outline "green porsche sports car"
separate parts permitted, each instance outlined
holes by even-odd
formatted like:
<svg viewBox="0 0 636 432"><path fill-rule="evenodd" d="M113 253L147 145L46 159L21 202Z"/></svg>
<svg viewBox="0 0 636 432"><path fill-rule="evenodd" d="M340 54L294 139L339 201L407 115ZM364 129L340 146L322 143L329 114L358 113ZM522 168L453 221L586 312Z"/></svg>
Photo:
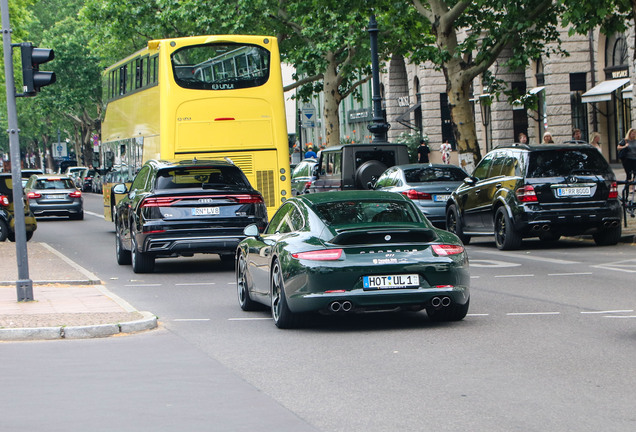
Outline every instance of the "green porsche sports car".
<svg viewBox="0 0 636 432"><path fill-rule="evenodd" d="M265 305L271 308L274 321L278 328L291 328L297 326L301 314L309 312L335 314L426 309L428 317L435 321L456 321L465 318L469 307L469 285L470 281L468 257L461 241L454 234L433 227L409 198L397 193L373 191L343 191L299 195L285 202L273 216L264 232L260 234L256 224L245 227L246 238L239 243L235 262L239 305L246 311L258 309Z"/></svg>

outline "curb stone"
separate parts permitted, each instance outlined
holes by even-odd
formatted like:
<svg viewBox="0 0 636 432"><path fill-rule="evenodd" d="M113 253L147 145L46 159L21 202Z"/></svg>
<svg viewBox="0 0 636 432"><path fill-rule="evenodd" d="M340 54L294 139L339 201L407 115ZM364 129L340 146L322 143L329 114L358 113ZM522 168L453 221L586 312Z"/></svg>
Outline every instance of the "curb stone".
<svg viewBox="0 0 636 432"><path fill-rule="evenodd" d="M140 312L144 317L139 320L115 324L106 324L83 326L74 326L66 327L60 326L52 327L30 328L14 328L0 329L0 341L50 340L65 339L79 339L107 337L119 334L134 333L153 329L158 327L158 321L156 316L149 312Z"/></svg>

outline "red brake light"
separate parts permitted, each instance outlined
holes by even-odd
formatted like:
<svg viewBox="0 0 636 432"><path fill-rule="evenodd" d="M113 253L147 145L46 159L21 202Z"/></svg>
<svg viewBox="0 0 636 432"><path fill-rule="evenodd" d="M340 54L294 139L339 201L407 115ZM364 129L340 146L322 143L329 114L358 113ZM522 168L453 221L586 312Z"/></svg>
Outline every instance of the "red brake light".
<svg viewBox="0 0 636 432"><path fill-rule="evenodd" d="M538 202L538 201L533 185L525 185L524 187L517 189L516 194L519 201L524 202Z"/></svg>
<svg viewBox="0 0 636 432"><path fill-rule="evenodd" d="M459 254L464 252L464 247L460 245L440 244L435 244L431 246L435 253L440 256L445 256Z"/></svg>
<svg viewBox="0 0 636 432"><path fill-rule="evenodd" d="M431 194L422 192L419 192L415 190L412 189L401 193L410 199L413 200L432 200L432 198Z"/></svg>
<svg viewBox="0 0 636 432"><path fill-rule="evenodd" d="M82 194L81 191L76 191L69 193L69 197L73 198L77 198L81 197Z"/></svg>
<svg viewBox="0 0 636 432"><path fill-rule="evenodd" d="M618 197L618 193L617 184L616 182L612 182L609 192L608 199L617 199Z"/></svg>
<svg viewBox="0 0 636 432"><path fill-rule="evenodd" d="M0 195L0 205L7 207L9 206L9 202L8 197L4 195Z"/></svg>
<svg viewBox="0 0 636 432"><path fill-rule="evenodd" d="M320 261L326 261L337 260L341 257L343 250L341 249L329 249L325 250L321 250L311 251L291 254L293 258L300 259Z"/></svg>
<svg viewBox="0 0 636 432"><path fill-rule="evenodd" d="M36 192L30 192L27 194L27 198L30 199L36 199L41 197L41 194Z"/></svg>
<svg viewBox="0 0 636 432"><path fill-rule="evenodd" d="M147 198L142 201L141 207L167 207L181 200L171 197L150 197L152 198Z"/></svg>
<svg viewBox="0 0 636 432"><path fill-rule="evenodd" d="M262 196L258 195L237 195L232 197L230 198L232 198L237 202L241 204L256 203L264 203Z"/></svg>

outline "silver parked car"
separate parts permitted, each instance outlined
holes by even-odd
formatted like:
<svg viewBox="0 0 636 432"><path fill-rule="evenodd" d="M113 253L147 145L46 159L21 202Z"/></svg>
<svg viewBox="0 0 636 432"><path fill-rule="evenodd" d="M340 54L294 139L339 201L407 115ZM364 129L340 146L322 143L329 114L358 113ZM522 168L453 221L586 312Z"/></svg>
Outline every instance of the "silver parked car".
<svg viewBox="0 0 636 432"><path fill-rule="evenodd" d="M440 164L406 164L392 167L388 169L379 177L374 186L375 190L398 192L410 198L418 207L431 223L444 228L446 203L453 191L462 184L463 180L470 175L456 165Z"/></svg>
<svg viewBox="0 0 636 432"><path fill-rule="evenodd" d="M71 177L62 175L32 175L25 186L25 193L28 199L31 210L35 216L67 216L71 219L80 220L84 217L82 192L76 188L74 181Z"/></svg>

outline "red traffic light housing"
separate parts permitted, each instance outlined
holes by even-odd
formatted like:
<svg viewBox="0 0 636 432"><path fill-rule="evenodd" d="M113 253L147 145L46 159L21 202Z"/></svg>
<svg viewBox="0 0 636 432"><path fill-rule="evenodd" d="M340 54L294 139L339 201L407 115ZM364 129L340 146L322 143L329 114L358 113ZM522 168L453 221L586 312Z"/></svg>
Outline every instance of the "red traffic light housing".
<svg viewBox="0 0 636 432"><path fill-rule="evenodd" d="M54 60L54 51L51 49L34 47L32 43L29 42L20 44L21 50L23 78L24 96L35 96L38 91L43 87L53 83L57 80L54 72L43 71L39 71L39 65Z"/></svg>

